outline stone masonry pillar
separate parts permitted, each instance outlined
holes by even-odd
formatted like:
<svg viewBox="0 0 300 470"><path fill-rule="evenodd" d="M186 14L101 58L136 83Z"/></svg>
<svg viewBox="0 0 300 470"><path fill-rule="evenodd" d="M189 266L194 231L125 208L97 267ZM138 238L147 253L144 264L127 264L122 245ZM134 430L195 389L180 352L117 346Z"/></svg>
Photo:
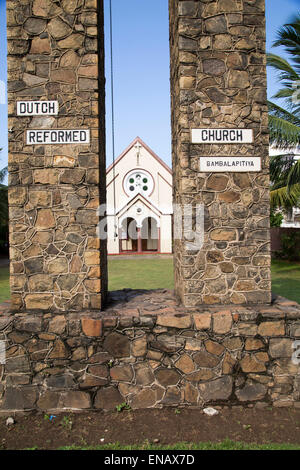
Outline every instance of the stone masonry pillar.
<svg viewBox="0 0 300 470"><path fill-rule="evenodd" d="M10 259L11 263L11 303L13 311L38 310L58 312L100 309L105 297L107 281L105 244L101 245L96 232L98 221L97 209L101 203L105 203L105 140L103 10L102 0L7 0L8 63L9 152Z"/></svg>
<svg viewBox="0 0 300 470"><path fill-rule="evenodd" d="M174 202L182 208L187 205L204 207L204 242L198 250L190 250L185 239L175 239L175 291L185 306L196 306L208 304L246 304L269 303L271 299L269 210L268 137L268 114L266 102L265 17L265 0L181 0L169 0L170 18L171 81ZM213 133L200 134L207 139L203 142L191 134L193 129L244 130L253 137L253 141L214 142ZM228 169L220 167L225 160L227 165L249 165L253 160L254 171ZM214 160L219 166L211 168Z"/></svg>

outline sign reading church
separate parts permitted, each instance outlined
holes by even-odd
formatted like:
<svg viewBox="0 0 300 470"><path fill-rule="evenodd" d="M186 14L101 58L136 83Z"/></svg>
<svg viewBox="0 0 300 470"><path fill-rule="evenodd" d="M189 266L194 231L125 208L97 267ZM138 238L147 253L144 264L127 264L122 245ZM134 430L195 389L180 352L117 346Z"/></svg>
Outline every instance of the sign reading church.
<svg viewBox="0 0 300 470"><path fill-rule="evenodd" d="M132 254L145 253L172 253L172 174L171 170L138 136L107 170L107 212L108 254L128 253Z"/></svg>
<svg viewBox="0 0 300 470"><path fill-rule="evenodd" d="M192 143L197 144L226 144L230 143L235 144L240 144L253 143L253 129L223 129L205 128L202 129L192 129L191 133L192 137Z"/></svg>

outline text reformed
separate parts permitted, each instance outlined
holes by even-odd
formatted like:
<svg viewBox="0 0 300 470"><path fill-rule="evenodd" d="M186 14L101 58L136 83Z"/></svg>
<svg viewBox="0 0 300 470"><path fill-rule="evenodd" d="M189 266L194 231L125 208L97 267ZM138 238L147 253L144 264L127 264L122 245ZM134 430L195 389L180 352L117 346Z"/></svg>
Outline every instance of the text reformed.
<svg viewBox="0 0 300 470"><path fill-rule="evenodd" d="M85 129L86 130L56 130L27 130L27 145L46 144L88 144L90 141L90 131Z"/></svg>

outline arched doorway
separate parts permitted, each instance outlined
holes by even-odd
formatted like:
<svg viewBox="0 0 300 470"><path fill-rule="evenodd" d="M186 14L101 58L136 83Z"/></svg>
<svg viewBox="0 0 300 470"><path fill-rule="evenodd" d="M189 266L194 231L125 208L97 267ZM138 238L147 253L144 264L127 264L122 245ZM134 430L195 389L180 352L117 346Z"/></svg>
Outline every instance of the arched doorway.
<svg viewBox="0 0 300 470"><path fill-rule="evenodd" d="M141 235L141 244L143 252L159 252L160 245L159 241L160 235L160 229L156 220L152 217L148 217L143 220L140 233Z"/></svg>
<svg viewBox="0 0 300 470"><path fill-rule="evenodd" d="M126 217L121 223L119 231L120 253L136 253L155 252L159 252L160 248L160 229L159 224L155 218L151 217L146 217L142 222L141 226L137 226L137 221L131 217Z"/></svg>
<svg viewBox="0 0 300 470"><path fill-rule="evenodd" d="M120 244L120 253L129 252L129 253L138 252L138 232L136 220L130 217L128 217L123 220L121 224L119 240Z"/></svg>

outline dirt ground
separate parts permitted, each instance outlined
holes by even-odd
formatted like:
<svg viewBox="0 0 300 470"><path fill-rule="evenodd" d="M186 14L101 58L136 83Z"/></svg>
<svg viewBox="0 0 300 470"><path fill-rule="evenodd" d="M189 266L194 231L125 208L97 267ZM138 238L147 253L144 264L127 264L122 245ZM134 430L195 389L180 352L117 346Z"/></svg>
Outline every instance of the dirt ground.
<svg viewBox="0 0 300 470"><path fill-rule="evenodd" d="M206 416L202 410L189 408L179 409L170 408L127 411L72 413L59 414L50 421L48 415L38 414L18 415L14 417L16 423L7 427L6 423L7 417L0 416L0 449L19 450L29 448L37 448L43 450L53 450L63 446L75 445L80 446L92 446L111 443L130 444L156 443L160 445L172 444L177 442L220 442L226 439L243 442L260 444L269 443L287 443L300 444L300 410L287 408L266 408L262 409L237 407L225 408L219 409L219 415L211 417Z"/></svg>

